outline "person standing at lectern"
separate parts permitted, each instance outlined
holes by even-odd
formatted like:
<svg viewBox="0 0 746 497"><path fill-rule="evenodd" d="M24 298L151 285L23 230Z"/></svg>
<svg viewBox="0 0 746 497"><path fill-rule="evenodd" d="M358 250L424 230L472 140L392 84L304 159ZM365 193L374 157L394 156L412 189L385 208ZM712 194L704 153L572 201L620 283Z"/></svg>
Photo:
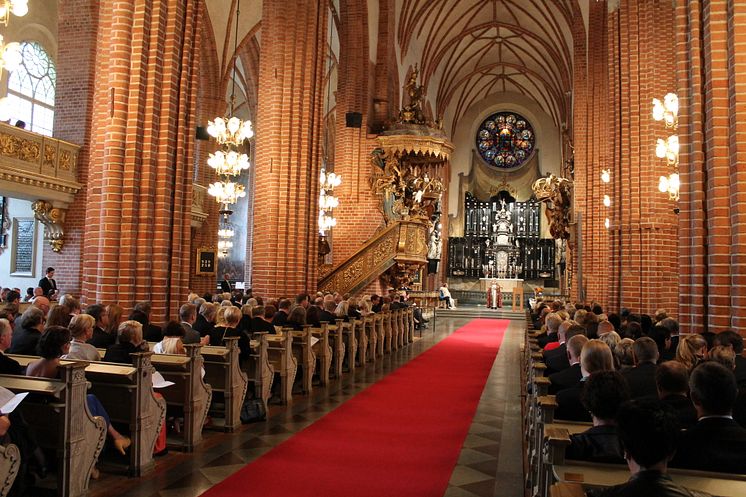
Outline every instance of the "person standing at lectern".
<svg viewBox="0 0 746 497"><path fill-rule="evenodd" d="M225 272L224 277L224 278L220 285L221 287L221 291L225 293L231 293L232 290L230 280L230 274Z"/></svg>
<svg viewBox="0 0 746 497"><path fill-rule="evenodd" d="M44 295L51 299L56 299L58 291L56 281L54 278L55 269L52 267L48 267L46 271L46 276L40 279L39 283L39 287L41 287Z"/></svg>

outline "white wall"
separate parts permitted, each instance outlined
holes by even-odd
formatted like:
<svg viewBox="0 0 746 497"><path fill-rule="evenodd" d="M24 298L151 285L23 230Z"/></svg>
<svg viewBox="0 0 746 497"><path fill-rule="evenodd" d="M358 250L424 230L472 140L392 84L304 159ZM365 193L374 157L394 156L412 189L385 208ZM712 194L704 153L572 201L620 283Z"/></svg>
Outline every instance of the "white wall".
<svg viewBox="0 0 746 497"><path fill-rule="evenodd" d="M532 124L535 134L539 166L542 176L548 172L559 174L562 164L560 131L551 118L541 107L532 100L523 95L515 93L500 93L491 95L469 108L462 117L453 133L452 141L455 148L451 158L451 173L448 204L448 211L451 216L456 215L463 200L459 193L459 174L468 175L470 171L472 152L475 148L475 135L483 120L493 113L500 111L512 111L524 116ZM499 183L503 173L495 170L496 183ZM511 173L507 173L507 181L510 182ZM521 175L519 170L515 175Z"/></svg>
<svg viewBox="0 0 746 497"><path fill-rule="evenodd" d="M11 261L14 248L13 243L13 218L33 218L34 214L32 210L30 201L7 197L6 198L8 209L10 227L7 233L7 246L2 251L0 255L0 284L4 287L17 287L21 289L23 298L27 287L36 287L40 278L44 276L42 265L43 241L43 225L36 220L36 233L35 256L34 270L32 276L11 276ZM5 192L0 191L0 196L6 196Z"/></svg>

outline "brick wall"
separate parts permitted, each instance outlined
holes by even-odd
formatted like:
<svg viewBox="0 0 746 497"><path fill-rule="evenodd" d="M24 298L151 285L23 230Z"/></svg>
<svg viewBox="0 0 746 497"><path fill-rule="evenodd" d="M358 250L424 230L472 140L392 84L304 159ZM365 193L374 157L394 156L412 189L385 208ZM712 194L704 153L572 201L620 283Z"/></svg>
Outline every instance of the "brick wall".
<svg viewBox="0 0 746 497"><path fill-rule="evenodd" d="M745 171L744 158L746 133L742 128L746 113L746 32L742 29L746 18L746 6L741 2L731 0L713 1L680 1L676 1L676 65L680 102L681 168L682 182L680 226L680 265L681 318L683 331L718 331L732 327L743 333L746 320L740 311L746 297L743 287L746 282L746 259L744 255L744 209L746 198L742 192Z"/></svg>
<svg viewBox="0 0 746 497"><path fill-rule="evenodd" d="M58 38L65 41L60 43L56 59L57 76L55 110L54 137L82 145L78 158L78 182L85 185L89 179L88 168L90 157L91 126L93 107L93 90L95 79L96 46L99 17L99 2L91 0L69 0L58 4ZM65 229L65 245L60 253L53 252L48 244L44 243L43 267L52 266L56 268L55 278L63 292L79 295L81 288L81 258L85 241L84 237L87 197L87 190L84 186L78 193L66 214Z"/></svg>
<svg viewBox="0 0 746 497"><path fill-rule="evenodd" d="M320 140L323 116L324 72L327 9L319 2L266 0L263 5L256 137L256 154L252 285L256 293L269 297L295 294L317 287L317 259L318 177L320 169Z"/></svg>
<svg viewBox="0 0 746 497"><path fill-rule="evenodd" d="M152 300L155 320L159 321L176 312L189 287L191 189L194 159L195 102L199 63L198 29L202 12L201 2L194 0L143 1L136 5L126 0L102 0L100 4L90 142L85 226L82 263L82 293L87 301L118 302L127 308L139 300Z"/></svg>

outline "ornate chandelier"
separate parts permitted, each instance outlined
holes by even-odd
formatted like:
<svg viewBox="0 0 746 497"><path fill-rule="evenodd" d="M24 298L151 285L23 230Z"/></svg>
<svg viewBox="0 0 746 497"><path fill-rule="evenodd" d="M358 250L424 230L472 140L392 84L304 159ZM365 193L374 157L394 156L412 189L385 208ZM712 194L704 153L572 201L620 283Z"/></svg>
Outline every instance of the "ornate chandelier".
<svg viewBox="0 0 746 497"><path fill-rule="evenodd" d="M221 206L220 212L223 216L223 224L227 224L228 217L233 213L230 206L246 195L245 186L233 180L250 167L249 156L241 150L247 140L254 136L251 120L243 121L233 115L235 98L237 45L240 5L240 0L236 7L236 16L234 40L234 54L232 76L232 86L228 117L217 117L212 121L208 121L207 132L219 143L219 148L216 152L209 154L207 162L208 166L215 170L219 180L209 185L208 192ZM227 238L228 233L233 236L234 230L224 230L221 224L219 231L220 238ZM227 243L223 243L224 255L227 255Z"/></svg>
<svg viewBox="0 0 746 497"><path fill-rule="evenodd" d="M28 12L28 0L0 0L0 23L7 27L11 13L18 17L24 17Z"/></svg>
<svg viewBox="0 0 746 497"><path fill-rule="evenodd" d="M323 238L328 230L336 226L336 219L333 215L333 210L339 206L339 198L333 195L333 190L341 184L341 177L332 172L327 173L323 167L320 174L319 217L319 233Z"/></svg>
<svg viewBox="0 0 746 497"><path fill-rule="evenodd" d="M674 201L678 201L680 197L680 179L678 171L679 157L679 138L677 134L672 134L666 139L657 139L656 144L655 153L658 158L666 159L668 166L672 168L672 172L666 176L660 176L659 181L658 188L661 193L668 193L669 199ZM677 95L673 93L669 93L664 96L662 103L659 99L653 99L653 110L652 112L654 121L664 121L666 129L676 130L678 126L678 118L679 104Z"/></svg>

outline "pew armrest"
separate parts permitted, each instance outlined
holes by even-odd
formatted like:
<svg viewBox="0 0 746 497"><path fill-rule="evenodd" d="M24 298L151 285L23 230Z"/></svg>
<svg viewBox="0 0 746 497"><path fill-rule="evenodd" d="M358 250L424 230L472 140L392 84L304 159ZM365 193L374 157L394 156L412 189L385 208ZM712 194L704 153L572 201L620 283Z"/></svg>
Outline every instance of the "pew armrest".
<svg viewBox="0 0 746 497"><path fill-rule="evenodd" d="M573 483L562 482L554 484L550 487L550 491L549 493L550 497L585 497L585 492L582 487L579 483Z"/></svg>

